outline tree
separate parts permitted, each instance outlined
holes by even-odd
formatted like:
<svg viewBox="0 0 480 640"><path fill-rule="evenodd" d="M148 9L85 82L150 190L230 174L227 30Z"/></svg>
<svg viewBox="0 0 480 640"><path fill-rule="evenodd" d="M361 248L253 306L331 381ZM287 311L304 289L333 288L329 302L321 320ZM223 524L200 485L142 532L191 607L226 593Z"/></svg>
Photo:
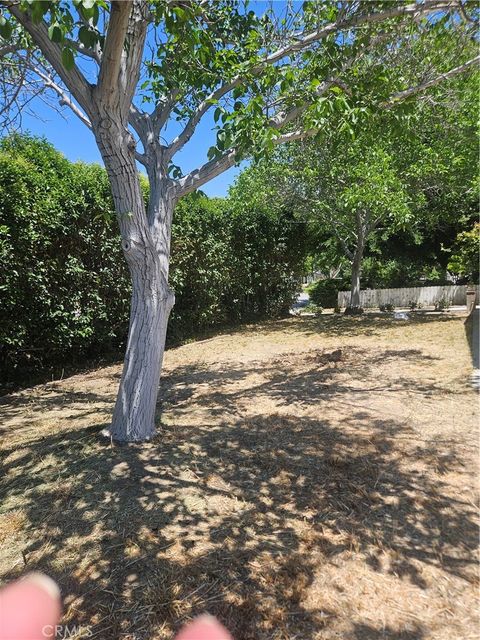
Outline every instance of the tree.
<svg viewBox="0 0 480 640"><path fill-rule="evenodd" d="M480 238L480 224L476 223L470 231L459 233L451 251L452 253L448 266L450 272L460 277L465 278L472 282L478 282L479 276L479 260Z"/></svg>
<svg viewBox="0 0 480 640"><path fill-rule="evenodd" d="M273 196L272 201L278 201L283 196L297 215L306 220L313 235L323 237L322 250L336 255L338 244L351 265L351 300L347 313L357 313L360 307L360 276L363 257L368 243L381 231L385 235L406 224L411 216L410 199L406 186L398 174L392 154L385 141L378 142L378 131L369 131L353 140L344 132L331 137L328 145L320 147L312 141L298 143L283 153L278 154L279 163L276 168L272 185L277 194Z"/></svg>
<svg viewBox="0 0 480 640"><path fill-rule="evenodd" d="M122 247L131 275L133 289L129 333L125 361L110 431L114 439L132 441L149 439L154 433L154 415L168 319L175 295L168 282L173 208L180 197L202 186L246 155L316 133L324 126L326 108L333 104L340 117L353 118L365 105L356 98L361 95L372 105L398 102L472 67L478 58L465 59L461 45L470 26L470 8L457 1L429 0L407 4L403 2L305 2L300 12L287 2L284 16L269 10L262 17L231 0L125 1L79 0L54 2L43 0L2 0L0 26L3 87L13 82L5 69L22 68L16 79L27 88L32 77L60 98L93 132L108 173L122 239ZM407 52L410 41L436 41L439 47L443 38L458 41L457 61L452 68L436 67L431 59L407 78L384 69L395 69L395 56ZM216 144L208 150L208 162L184 176L172 160L189 141L201 120L212 111L218 127ZM145 165L150 189L146 208L139 182L136 161ZM178 134L166 144L160 134L172 119L181 125ZM378 59L376 90L372 90L372 69L364 61ZM140 98L153 105L150 113L139 108ZM351 102L337 92L348 83ZM17 105L16 90L9 97L9 104Z"/></svg>
<svg viewBox="0 0 480 640"><path fill-rule="evenodd" d="M397 170L391 150L385 148L385 142L375 142L375 136L363 136L349 143L331 147L328 152L315 153L315 159L307 166L311 167L307 189L312 208L313 223L329 229L333 237L337 239L351 265L351 297L346 313L358 313L360 309L360 278L363 257L368 243L381 231L384 236L409 223L412 213L408 191Z"/></svg>
<svg viewBox="0 0 480 640"><path fill-rule="evenodd" d="M317 141L307 140L276 151L274 158L246 170L255 186L255 198L260 201L267 199L270 207L288 206L309 223L312 252L320 269L325 273L342 264L341 273L351 278L351 302L347 312L352 313L359 307L360 275L364 255L369 255L368 268L369 281L379 280L383 286L402 286L402 282L388 283L381 280L399 277L415 278L427 274L434 277L442 244L457 235L455 229L469 227L477 201L477 169L478 138L475 125L477 114L475 98L478 84L474 76L457 79L447 87L436 88L427 99L410 104L399 119L387 111L371 114L350 131L340 127L331 130L320 146ZM381 259L386 262L384 270L380 268ZM317 293L326 293L322 284ZM427 268L426 259L432 261Z"/></svg>

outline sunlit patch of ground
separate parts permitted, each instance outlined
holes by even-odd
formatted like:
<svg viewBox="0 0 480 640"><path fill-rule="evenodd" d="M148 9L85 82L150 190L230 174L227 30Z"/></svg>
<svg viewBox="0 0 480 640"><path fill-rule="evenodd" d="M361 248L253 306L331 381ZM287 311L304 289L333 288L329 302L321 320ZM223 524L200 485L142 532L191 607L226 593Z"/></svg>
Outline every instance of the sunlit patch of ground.
<svg viewBox="0 0 480 640"><path fill-rule="evenodd" d="M158 438L145 446L112 446L97 436L108 423L120 371L117 365L6 396L0 402L3 469L0 518L1 574L5 581L35 568L57 578L64 596L64 624L84 625L95 638L134 640L167 639L187 618L206 610L218 616L239 640L347 639L444 640L476 638L477 541L477 398L469 386L470 359L462 318L417 318L409 323L381 317L353 318L327 316L316 319L293 319L254 326L168 351L162 386Z"/></svg>

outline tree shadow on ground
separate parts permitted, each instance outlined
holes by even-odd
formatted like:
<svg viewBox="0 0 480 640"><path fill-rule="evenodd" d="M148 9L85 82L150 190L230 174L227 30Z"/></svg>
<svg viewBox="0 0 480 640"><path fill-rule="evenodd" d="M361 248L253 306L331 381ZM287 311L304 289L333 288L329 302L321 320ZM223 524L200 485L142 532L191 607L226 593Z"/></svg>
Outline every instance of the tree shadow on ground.
<svg viewBox="0 0 480 640"><path fill-rule="evenodd" d="M197 364L176 367L174 371L163 375L161 382L162 405L174 406L177 412L189 411L188 401L194 397L197 404L207 406L213 414L238 413L238 400L252 400L262 395L275 401L278 406L295 404L315 406L322 402L329 402L333 399L340 403L349 394L372 394L407 390L413 394L452 393L452 386L426 380L413 382L409 377L397 375L372 384L369 380L373 371L390 362L417 362L428 363L439 359L424 353L418 349L364 349L350 347L333 351L313 350L285 354L280 358L248 362L247 366L230 363L217 365L213 364ZM254 385L244 388L241 383L253 376L261 379ZM352 384L352 378L358 379L358 384Z"/></svg>
<svg viewBox="0 0 480 640"><path fill-rule="evenodd" d="M234 388L250 374L250 367L215 370L177 370L164 383L164 402L178 405L175 423L164 426L156 440L146 445L113 446L97 437L104 423L76 429L67 417L61 432L31 437L24 447L3 445L4 508L12 523L17 516L19 547L12 543L11 569L4 574L6 580L31 569L42 570L58 580L65 598L65 624L88 625L94 638L135 640L166 638L191 616L207 610L221 618L238 640L338 637L337 626L345 616L342 599L325 601L319 579L323 571L354 558L375 572L424 589L428 586L422 567L432 567L464 581L473 581L478 533L474 506L455 492L441 476L426 473L427 466L439 463L453 470L462 464L454 450L421 441L404 420L375 418L358 408L341 421L274 411L242 415L241 404L266 395L279 406L300 402L310 406L335 396L341 399L353 391L338 369L343 356L332 352L295 355L294 362L283 361L284 374L280 376L276 360L265 365L262 378L246 389ZM342 637L356 639L420 640L425 635L420 623L406 630L355 623ZM187 420L192 399L212 417L193 424ZM354 352L351 367L360 358L367 370L383 355ZM87 393L85 405L105 400ZM413 349L401 357L420 357ZM225 418L214 420L223 406ZM391 350L382 357L393 357Z"/></svg>

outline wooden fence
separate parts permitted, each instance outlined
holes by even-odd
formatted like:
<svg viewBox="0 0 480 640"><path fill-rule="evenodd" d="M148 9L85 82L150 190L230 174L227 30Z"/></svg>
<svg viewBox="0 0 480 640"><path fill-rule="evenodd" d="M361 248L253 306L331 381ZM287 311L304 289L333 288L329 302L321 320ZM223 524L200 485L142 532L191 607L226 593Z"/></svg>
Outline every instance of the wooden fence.
<svg viewBox="0 0 480 640"><path fill-rule="evenodd" d="M362 290L360 294L360 306L364 308L377 308L381 305L387 304L391 304L396 307L407 308L413 301L419 306L425 307L434 306L437 301L444 300L448 306L459 306L466 305L466 285L451 285L449 286L431 286L404 288L382 289L372 289ZM347 307L350 301L350 291L340 291L338 294L338 307ZM478 301L479 291L479 286L475 285Z"/></svg>

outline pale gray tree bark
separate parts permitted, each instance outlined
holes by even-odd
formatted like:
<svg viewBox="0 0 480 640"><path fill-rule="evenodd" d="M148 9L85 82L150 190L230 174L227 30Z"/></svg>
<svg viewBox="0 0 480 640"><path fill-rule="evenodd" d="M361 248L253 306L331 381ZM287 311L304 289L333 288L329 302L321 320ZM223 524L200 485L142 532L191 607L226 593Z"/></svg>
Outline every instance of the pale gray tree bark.
<svg viewBox="0 0 480 640"><path fill-rule="evenodd" d="M118 123L102 119L99 124L94 120L93 128L109 176L122 239L122 248L130 271L132 283L132 297L128 338L124 364L110 430L111 437L123 441L135 441L148 439L154 435L155 409L169 315L174 302L174 294L168 284L168 270L170 251L170 231L174 204L165 183L150 192L149 211L146 211L138 177L135 158L135 143L132 136L125 127L118 127Z"/></svg>
<svg viewBox="0 0 480 640"><path fill-rule="evenodd" d="M373 229L375 225L369 225L368 219L368 215L356 211L356 245L353 253L352 260L351 292L350 303L350 312L354 313L360 311L361 275L361 270L366 240L369 234Z"/></svg>
<svg viewBox="0 0 480 640"><path fill-rule="evenodd" d="M351 287L350 303L349 307L350 311L360 309L361 277L361 270L363 255L363 246L357 246L352 262Z"/></svg>
<svg viewBox="0 0 480 640"><path fill-rule="evenodd" d="M360 301L362 264L367 242L371 233L377 228L381 220L380 218L372 219L368 211L356 211L355 216L354 248L349 248L346 243L342 241L346 255L349 259L352 267L351 278L350 302L345 312L347 314L353 315L362 313Z"/></svg>

